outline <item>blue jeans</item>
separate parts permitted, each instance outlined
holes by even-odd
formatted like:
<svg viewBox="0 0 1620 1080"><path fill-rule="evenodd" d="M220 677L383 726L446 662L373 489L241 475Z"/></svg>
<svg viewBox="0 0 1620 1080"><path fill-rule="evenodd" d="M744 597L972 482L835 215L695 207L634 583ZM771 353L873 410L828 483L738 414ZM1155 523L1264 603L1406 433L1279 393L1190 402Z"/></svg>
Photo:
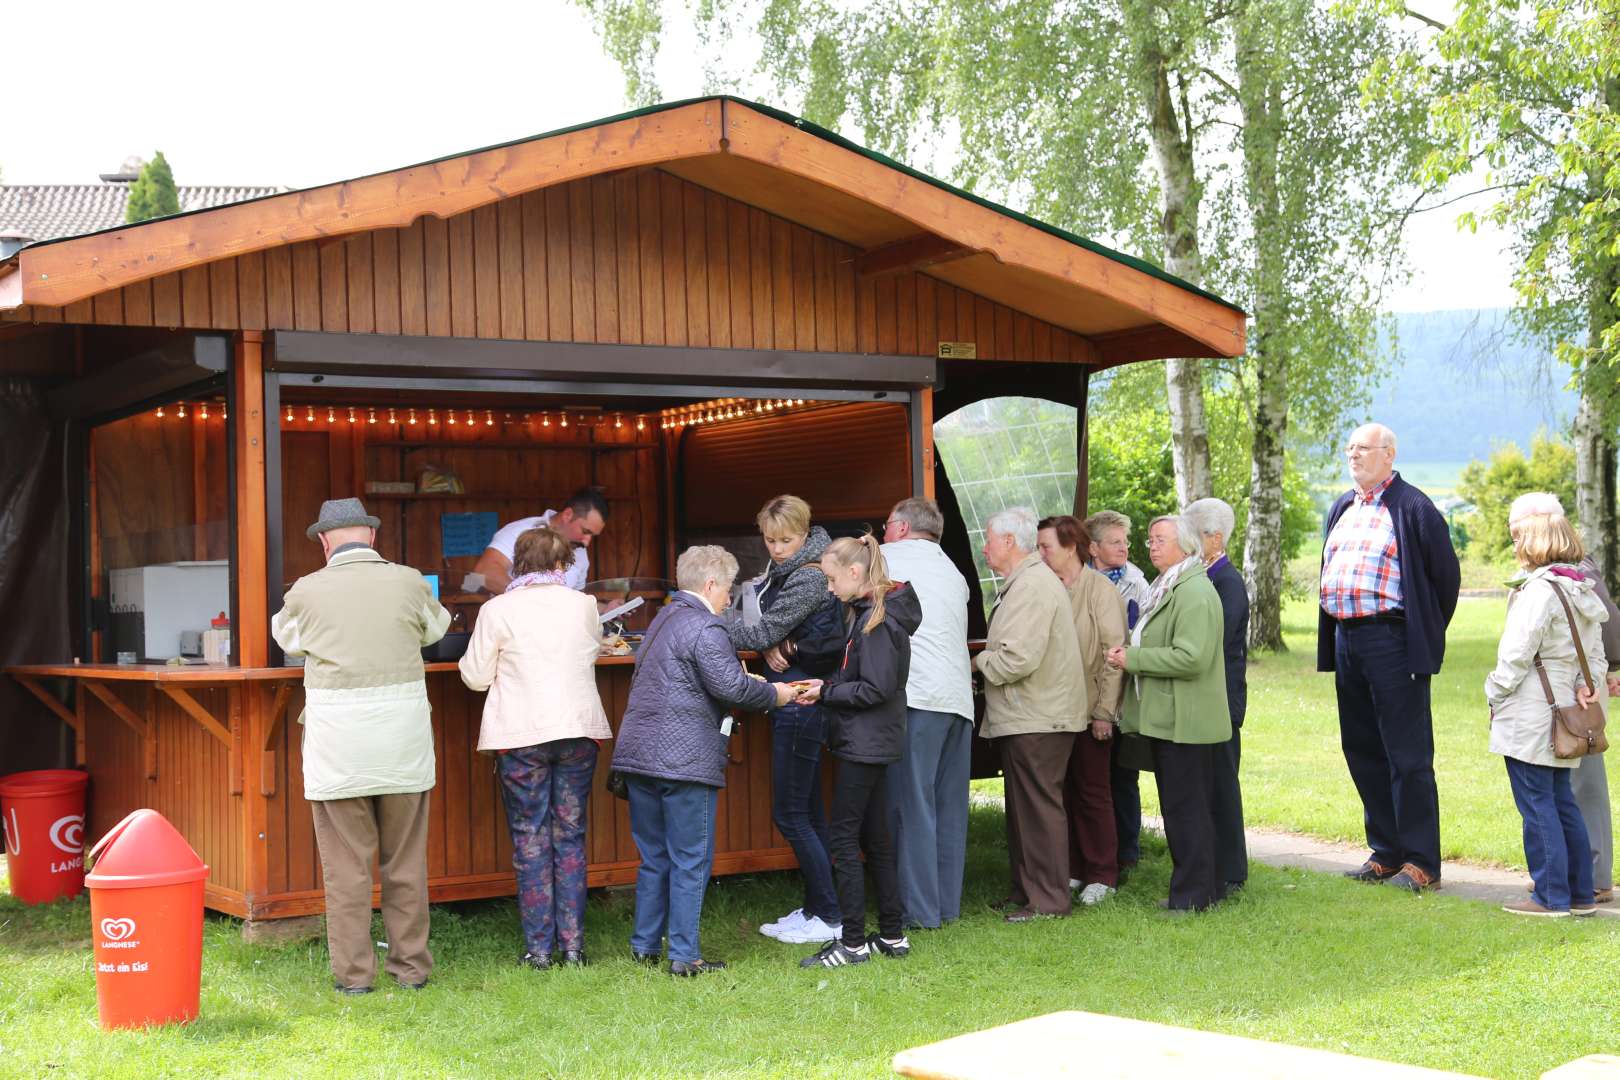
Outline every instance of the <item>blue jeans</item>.
<svg viewBox="0 0 1620 1080"><path fill-rule="evenodd" d="M972 726L969 720L953 714L907 708L906 750L900 760L889 766L887 780L901 900L907 923L933 929L960 917L969 809Z"/></svg>
<svg viewBox="0 0 1620 1080"><path fill-rule="evenodd" d="M1568 910L1572 905L1589 906L1594 898L1592 859L1586 827L1574 799L1570 782L1571 769L1532 764L1509 757L1505 759L1511 789L1523 821L1523 843L1528 866L1534 885L1533 900L1550 910Z"/></svg>
<svg viewBox="0 0 1620 1080"><path fill-rule="evenodd" d="M1335 676L1342 748L1351 776L1363 804L1366 833L1372 860L1395 869L1409 862L1437 879L1441 872L1440 826L1435 771L1429 675L1408 673L1405 623L1363 623L1336 627Z"/></svg>
<svg viewBox="0 0 1620 1080"><path fill-rule="evenodd" d="M791 706L772 711L773 728L772 813L774 824L793 849L804 880L803 911L807 917L819 917L830 925L838 925L840 912L828 849L828 827L822 799L821 756L825 735L824 718L819 707Z"/></svg>
<svg viewBox="0 0 1620 1080"><path fill-rule="evenodd" d="M693 782L672 781L628 774L631 831L641 859L637 877L635 914L630 946L637 953L656 955L667 932L669 960L690 963L703 959L698 934L702 905L714 858L717 788Z"/></svg>
<svg viewBox="0 0 1620 1080"><path fill-rule="evenodd" d="M549 955L558 943L564 950L583 950L583 920L587 891L586 812L599 748L591 738L565 739L499 752L497 764L511 837L521 919L527 950L538 955Z"/></svg>

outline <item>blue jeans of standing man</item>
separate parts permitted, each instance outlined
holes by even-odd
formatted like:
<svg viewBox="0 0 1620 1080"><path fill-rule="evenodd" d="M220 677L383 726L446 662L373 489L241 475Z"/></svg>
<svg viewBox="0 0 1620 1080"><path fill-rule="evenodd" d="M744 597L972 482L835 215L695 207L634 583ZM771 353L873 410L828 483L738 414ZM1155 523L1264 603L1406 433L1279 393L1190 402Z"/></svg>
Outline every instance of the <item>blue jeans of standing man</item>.
<svg viewBox="0 0 1620 1080"><path fill-rule="evenodd" d="M1547 909L1563 911L1592 904L1594 897L1592 860L1586 827L1574 799L1569 779L1572 769L1532 764L1509 757L1504 759L1516 804L1523 819L1523 841L1527 864L1534 884L1533 899Z"/></svg>
<svg viewBox="0 0 1620 1080"><path fill-rule="evenodd" d="M1409 673L1404 621L1340 624L1336 629L1335 677L1343 754L1364 808L1364 821L1372 860L1392 869L1409 862L1437 880L1441 874L1440 830L1436 782L1433 768L1434 750L1429 675Z"/></svg>
<svg viewBox="0 0 1620 1080"><path fill-rule="evenodd" d="M900 760L888 767L887 782L901 899L907 925L935 928L959 918L969 812L972 726L969 720L956 714L907 708L906 748Z"/></svg>
<svg viewBox="0 0 1620 1080"><path fill-rule="evenodd" d="M822 799L821 758L825 732L822 710L813 706L790 706L772 711L773 734L772 815L777 828L793 849L804 881L804 916L820 918L830 925L838 925L841 916L828 849L828 827Z"/></svg>
<svg viewBox="0 0 1620 1080"><path fill-rule="evenodd" d="M630 944L635 952L656 956L667 933L669 960L690 963L703 959L698 936L703 899L713 863L718 789L707 785L627 774L632 833L641 861L637 876L635 918Z"/></svg>
<svg viewBox="0 0 1620 1080"><path fill-rule="evenodd" d="M558 944L564 951L578 951L584 948L583 918L587 891L586 812L598 751L596 743L590 738L569 738L499 752L497 762L511 838L521 920L528 952L548 956Z"/></svg>

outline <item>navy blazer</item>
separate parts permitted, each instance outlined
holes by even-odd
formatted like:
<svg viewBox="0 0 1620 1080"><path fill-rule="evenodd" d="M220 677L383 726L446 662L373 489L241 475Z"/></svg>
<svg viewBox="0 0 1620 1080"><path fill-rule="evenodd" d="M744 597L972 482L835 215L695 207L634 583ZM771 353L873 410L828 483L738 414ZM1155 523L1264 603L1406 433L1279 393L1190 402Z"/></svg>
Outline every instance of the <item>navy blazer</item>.
<svg viewBox="0 0 1620 1080"><path fill-rule="evenodd" d="M1234 729L1241 727L1246 715L1246 675L1247 637L1250 609L1244 578L1225 556L1206 573L1220 600L1223 613L1223 652L1230 719Z"/></svg>
<svg viewBox="0 0 1620 1080"><path fill-rule="evenodd" d="M1406 627L1408 674L1437 675L1443 662L1446 630L1456 608L1460 585L1460 570L1447 522L1424 492L1406 483L1397 472L1382 499L1390 513L1395 533ZM1318 671L1335 671L1336 621L1323 610L1319 611ZM1354 491L1347 491L1336 500L1327 516L1324 531L1324 567L1326 538L1354 498Z"/></svg>

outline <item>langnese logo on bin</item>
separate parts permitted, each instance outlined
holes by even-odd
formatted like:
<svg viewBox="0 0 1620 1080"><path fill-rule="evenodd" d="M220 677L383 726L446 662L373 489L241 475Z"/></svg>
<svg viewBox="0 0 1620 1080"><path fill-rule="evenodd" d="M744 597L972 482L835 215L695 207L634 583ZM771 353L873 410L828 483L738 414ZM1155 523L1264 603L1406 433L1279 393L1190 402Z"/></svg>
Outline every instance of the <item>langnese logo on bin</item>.
<svg viewBox="0 0 1620 1080"><path fill-rule="evenodd" d="M69 815L60 818L51 825L48 835L53 846L72 857L61 861L51 860L51 873L56 874L80 870L83 865L83 844L84 820L81 815Z"/></svg>
<svg viewBox="0 0 1620 1080"><path fill-rule="evenodd" d="M136 940L131 940L137 931L137 923L130 917L109 917L101 919L100 928L106 940L102 942L102 947L125 949L137 947L140 943Z"/></svg>

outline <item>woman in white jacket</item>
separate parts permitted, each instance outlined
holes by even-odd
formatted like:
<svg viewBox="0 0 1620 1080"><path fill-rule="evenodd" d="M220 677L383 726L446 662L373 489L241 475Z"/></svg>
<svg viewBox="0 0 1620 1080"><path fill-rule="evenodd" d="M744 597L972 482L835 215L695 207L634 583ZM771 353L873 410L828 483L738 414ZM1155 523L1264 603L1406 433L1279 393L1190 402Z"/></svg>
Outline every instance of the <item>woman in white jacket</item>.
<svg viewBox="0 0 1620 1080"><path fill-rule="evenodd" d="M477 750L495 753L511 838L525 948L520 962L539 971L552 967L554 947L560 946L559 964L584 965L583 919L586 896L586 809L592 786L600 740L612 738L594 676L601 638L595 601L564 583L574 553L567 539L548 527L525 531L514 545L513 577L505 592L484 604L459 669L464 683L474 691L487 690Z"/></svg>
<svg viewBox="0 0 1620 1080"><path fill-rule="evenodd" d="M1556 758L1551 744L1551 706L1533 663L1538 654L1557 704L1572 705L1584 683L1571 630L1579 635L1600 703L1607 702L1603 674L1607 668L1600 628L1608 613L1578 565L1584 554L1579 538L1564 515L1534 514L1509 520L1515 555L1525 573L1513 585L1495 669L1486 677L1485 692L1491 715L1490 751L1504 756L1513 795L1522 817L1525 855L1534 884L1530 898L1503 906L1514 914L1550 917L1595 914L1591 853L1586 829L1570 788L1570 774L1578 759ZM1573 617L1573 628L1558 595L1561 591Z"/></svg>

